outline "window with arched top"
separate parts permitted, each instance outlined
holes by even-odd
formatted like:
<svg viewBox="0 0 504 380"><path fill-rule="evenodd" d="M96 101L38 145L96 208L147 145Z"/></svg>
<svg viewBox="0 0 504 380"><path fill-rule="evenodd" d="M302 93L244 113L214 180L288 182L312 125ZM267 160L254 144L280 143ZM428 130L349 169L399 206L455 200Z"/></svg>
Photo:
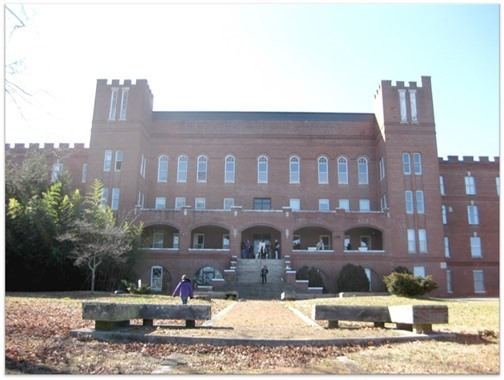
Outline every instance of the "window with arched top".
<svg viewBox="0 0 504 380"><path fill-rule="evenodd" d="M346 158L341 156L338 160L338 184L348 184L348 162Z"/></svg>
<svg viewBox="0 0 504 380"><path fill-rule="evenodd" d="M207 168L208 160L206 156L199 156L197 159L197 182L207 182Z"/></svg>
<svg viewBox="0 0 504 380"><path fill-rule="evenodd" d="M328 178L328 161L327 157L323 156L318 158L318 183L321 184L327 184L329 183Z"/></svg>
<svg viewBox="0 0 504 380"><path fill-rule="evenodd" d="M358 184L368 184L368 162L367 158L363 157L358 158Z"/></svg>
<svg viewBox="0 0 504 380"><path fill-rule="evenodd" d="M225 173L224 182L227 183L234 183L235 181L235 157L231 155L227 155L225 159Z"/></svg>
<svg viewBox="0 0 504 380"><path fill-rule="evenodd" d="M268 183L268 158L263 155L258 157L257 164L257 179L258 183Z"/></svg>
<svg viewBox="0 0 504 380"><path fill-rule="evenodd" d="M185 155L181 155L178 157L177 170L177 182L183 183L187 182L187 175L188 161L188 157Z"/></svg>
<svg viewBox="0 0 504 380"><path fill-rule="evenodd" d="M164 155L161 155L158 159L158 177L157 181L160 182L167 182L168 178L168 156Z"/></svg>
<svg viewBox="0 0 504 380"><path fill-rule="evenodd" d="M299 184L300 182L300 161L299 157L296 156L292 156L289 161L289 183L294 184Z"/></svg>

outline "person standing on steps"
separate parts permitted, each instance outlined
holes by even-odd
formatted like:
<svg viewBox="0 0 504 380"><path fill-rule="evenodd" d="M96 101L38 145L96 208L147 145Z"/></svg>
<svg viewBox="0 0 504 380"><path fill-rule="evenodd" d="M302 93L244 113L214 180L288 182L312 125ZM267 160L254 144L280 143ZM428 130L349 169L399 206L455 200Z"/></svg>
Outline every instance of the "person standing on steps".
<svg viewBox="0 0 504 380"><path fill-rule="evenodd" d="M192 298L193 297L193 293L192 284L189 278L184 274L183 274L180 281L177 285L172 295L173 296L181 295L180 296L182 304L187 304L188 298Z"/></svg>
<svg viewBox="0 0 504 380"><path fill-rule="evenodd" d="M280 257L280 244L277 239L276 241L275 239L274 247L274 251L275 259L279 259Z"/></svg>
<svg viewBox="0 0 504 380"><path fill-rule="evenodd" d="M264 266L261 270L261 276L262 284L265 285L263 284L267 283L267 278L268 270L266 265L264 265Z"/></svg>
<svg viewBox="0 0 504 380"><path fill-rule="evenodd" d="M264 241L265 240L261 240L258 246L258 251L256 257L256 259L259 258L263 259L265 254L266 244Z"/></svg>

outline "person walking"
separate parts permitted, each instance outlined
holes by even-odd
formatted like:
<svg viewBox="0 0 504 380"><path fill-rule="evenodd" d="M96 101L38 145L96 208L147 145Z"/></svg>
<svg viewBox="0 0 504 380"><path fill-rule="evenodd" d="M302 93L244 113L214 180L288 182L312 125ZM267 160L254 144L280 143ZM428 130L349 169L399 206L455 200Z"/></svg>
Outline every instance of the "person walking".
<svg viewBox="0 0 504 380"><path fill-rule="evenodd" d="M193 296L193 292L192 283L190 279L184 274L183 274L172 295L173 296L181 295L180 296L182 304L187 304L188 300L188 298L192 298Z"/></svg>
<svg viewBox="0 0 504 380"><path fill-rule="evenodd" d="M263 284L267 283L267 275L269 271L268 270L266 265L264 265L264 266L261 270L261 276L262 284L265 285Z"/></svg>

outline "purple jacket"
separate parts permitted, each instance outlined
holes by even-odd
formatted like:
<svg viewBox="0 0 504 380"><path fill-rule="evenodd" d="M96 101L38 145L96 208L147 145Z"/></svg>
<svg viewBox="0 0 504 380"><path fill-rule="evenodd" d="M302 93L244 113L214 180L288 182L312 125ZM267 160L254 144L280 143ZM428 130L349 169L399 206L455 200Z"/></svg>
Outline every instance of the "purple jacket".
<svg viewBox="0 0 504 380"><path fill-rule="evenodd" d="M179 295L182 297L192 297L193 295L192 282L188 279L179 282L174 291L172 295L173 296Z"/></svg>

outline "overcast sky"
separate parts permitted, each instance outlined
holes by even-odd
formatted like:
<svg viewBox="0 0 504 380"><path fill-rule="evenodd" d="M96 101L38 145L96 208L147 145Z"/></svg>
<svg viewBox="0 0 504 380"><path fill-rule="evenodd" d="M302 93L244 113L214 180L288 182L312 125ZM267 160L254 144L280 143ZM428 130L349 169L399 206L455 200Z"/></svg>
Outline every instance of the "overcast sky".
<svg viewBox="0 0 504 380"><path fill-rule="evenodd" d="M13 90L14 98L7 96L5 141L10 143L47 142L89 142L96 79L147 79L154 95L154 109L159 111L182 110L254 111L371 112L373 95L382 79L420 82L421 75L431 76L432 80L439 156L451 155L499 156L499 6L494 4L411 5L405 4L345 5L341 4L141 5L54 5L24 4L24 10L17 6L10 6L27 26L13 30L15 19L6 13L6 65L19 62L11 76L9 65L6 78L32 96Z"/></svg>

